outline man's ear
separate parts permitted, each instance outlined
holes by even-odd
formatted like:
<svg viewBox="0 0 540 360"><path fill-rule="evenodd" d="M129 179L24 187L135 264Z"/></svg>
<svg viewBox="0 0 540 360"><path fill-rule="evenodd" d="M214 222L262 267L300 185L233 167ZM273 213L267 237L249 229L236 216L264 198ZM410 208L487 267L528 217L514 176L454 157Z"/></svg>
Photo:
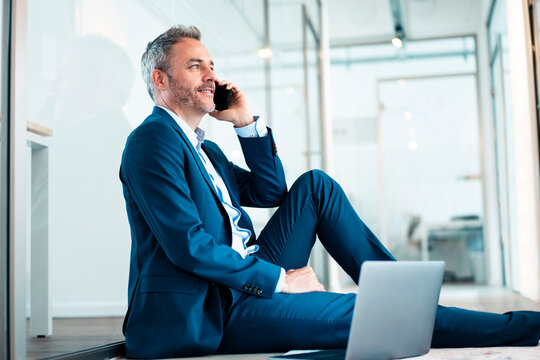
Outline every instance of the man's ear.
<svg viewBox="0 0 540 360"><path fill-rule="evenodd" d="M168 89L168 78L166 74L162 71L157 69L154 69L151 74L152 80L156 89L158 89L162 91Z"/></svg>

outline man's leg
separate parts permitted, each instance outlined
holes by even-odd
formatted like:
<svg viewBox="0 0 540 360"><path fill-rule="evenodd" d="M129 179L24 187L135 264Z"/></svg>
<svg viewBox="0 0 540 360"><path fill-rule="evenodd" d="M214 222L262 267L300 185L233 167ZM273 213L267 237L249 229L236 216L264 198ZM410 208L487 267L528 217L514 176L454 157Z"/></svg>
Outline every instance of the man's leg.
<svg viewBox="0 0 540 360"><path fill-rule="evenodd" d="M358 281L360 266L364 260L394 260L390 254L357 215L340 186L322 171L311 171L301 175L291 188L285 199L261 233L257 242L259 249L255 256L279 265L286 269L296 269L306 266L317 234L330 255L340 263L354 281ZM244 294L234 296L235 300L228 310L223 339L218 352L226 353L270 352L300 349L346 348L349 335L355 298L355 294L339 294L327 292L313 292L301 294L276 294L270 299Z"/></svg>
<svg viewBox="0 0 540 360"><path fill-rule="evenodd" d="M275 294L273 298L265 299L250 295L244 295L231 310L229 319L226 323L223 340L217 352L224 353L243 353L287 351L293 349L312 349L343 348L347 346L355 299L355 294L339 294L327 292L314 292L301 294ZM431 347L437 348L512 346L537 346L540 338L540 312L520 311L503 314L488 313L438 306Z"/></svg>
<svg viewBox="0 0 540 360"><path fill-rule="evenodd" d="M296 269L306 266L317 233L322 243L329 252L357 283L360 267L364 260L394 260L390 254L357 215L341 188L335 181L321 171L311 171L299 177L291 188L284 201L260 234L258 243L261 249L254 255L288 269ZM218 352L227 353L287 351L291 349L336 348L346 348L355 299L355 294L340 294L325 292L312 292L301 294L275 294L270 300L246 294L237 297L228 311L223 339Z"/></svg>
<svg viewBox="0 0 540 360"><path fill-rule="evenodd" d="M306 265L317 234L327 250L356 282L361 264L367 260L394 260L392 256L359 218L336 182L319 170L302 175L291 188L283 203L273 216L259 237L260 251L255 255L288 269L300 268ZM349 332L355 296L322 292L301 294L275 294L273 298L266 299L244 294L229 309L222 343L218 352L264 352L294 349L346 347ZM540 336L540 312L516 312L505 314L493 314L439 306L432 343L432 347L464 347L471 346L536 345Z"/></svg>
<svg viewBox="0 0 540 360"><path fill-rule="evenodd" d="M537 346L540 338L540 312L526 311L519 311L500 314L474 311L458 308L438 306L432 343L432 347L437 348L464 347L516 346Z"/></svg>
<svg viewBox="0 0 540 360"><path fill-rule="evenodd" d="M311 292L299 294L290 294L276 293L271 299L245 294L232 306L225 322L223 338L217 353L223 353L284 352L293 349L312 349L345 348L348 340L355 299L355 294L340 294L328 292Z"/></svg>
<svg viewBox="0 0 540 360"><path fill-rule="evenodd" d="M313 171L302 175L291 188L288 196L261 233L259 241L261 247L258 256L282 266L286 269L299 268L306 265L317 232L322 243L331 255L356 282L358 280L360 265L367 260L393 260L392 256L359 218L339 185L323 172ZM523 311L498 314L438 306L432 347L497 346L512 345L516 346L537 345L540 337L540 313Z"/></svg>
<svg viewBox="0 0 540 360"><path fill-rule="evenodd" d="M328 252L343 268L354 281L358 281L361 264L366 260L394 260L394 258L358 216L339 184L323 172L316 170L305 173L299 177L289 191L285 199L262 231L257 242L260 248L256 256L281 266L287 270L300 268L306 265L317 234L321 242Z"/></svg>

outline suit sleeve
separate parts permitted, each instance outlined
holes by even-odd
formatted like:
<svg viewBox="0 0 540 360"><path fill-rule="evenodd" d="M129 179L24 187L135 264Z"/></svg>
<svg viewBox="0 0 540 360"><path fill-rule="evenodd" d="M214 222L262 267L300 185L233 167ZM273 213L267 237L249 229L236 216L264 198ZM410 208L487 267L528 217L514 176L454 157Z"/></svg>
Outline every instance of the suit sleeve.
<svg viewBox="0 0 540 360"><path fill-rule="evenodd" d="M126 147L121 168L122 177L137 206L153 234L171 262L182 269L201 277L244 292L246 284L262 289L257 295L271 298L280 275L280 267L252 256L243 258L228 245L217 243L213 236L204 230L197 208L190 195L190 188L185 175L186 158L186 147L174 145L182 141L179 135L163 124L151 123L139 127L132 135Z"/></svg>
<svg viewBox="0 0 540 360"><path fill-rule="evenodd" d="M268 135L263 137L255 137L251 138L239 137L242 150L248 167L251 171L247 171L235 165L234 170L238 183L240 194L240 202L242 206L259 207L272 207L280 205L287 192L287 187L283 167L281 162L277 154L277 150L271 130L268 127Z"/></svg>

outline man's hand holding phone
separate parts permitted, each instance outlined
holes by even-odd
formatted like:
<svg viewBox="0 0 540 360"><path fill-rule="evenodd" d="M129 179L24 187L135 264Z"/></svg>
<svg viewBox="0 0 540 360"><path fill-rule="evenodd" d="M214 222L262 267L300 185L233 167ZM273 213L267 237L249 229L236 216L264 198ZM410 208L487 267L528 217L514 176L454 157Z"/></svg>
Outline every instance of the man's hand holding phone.
<svg viewBox="0 0 540 360"><path fill-rule="evenodd" d="M249 103L246 97L236 85L225 80L215 81L214 101L217 109L209 113L213 117L219 120L230 122L237 128L248 125L254 121Z"/></svg>

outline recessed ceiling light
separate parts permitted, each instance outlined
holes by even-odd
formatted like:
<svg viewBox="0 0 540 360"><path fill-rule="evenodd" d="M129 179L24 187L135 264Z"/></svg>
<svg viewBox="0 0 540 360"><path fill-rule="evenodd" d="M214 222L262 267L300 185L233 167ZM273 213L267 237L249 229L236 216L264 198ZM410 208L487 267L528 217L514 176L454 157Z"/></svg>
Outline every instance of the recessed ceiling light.
<svg viewBox="0 0 540 360"><path fill-rule="evenodd" d="M397 37L394 37L392 40L392 44L397 48L401 48L403 45L403 43L401 39Z"/></svg>
<svg viewBox="0 0 540 360"><path fill-rule="evenodd" d="M257 51L257 55L262 58L270 58L272 55L272 49L269 47L264 47L266 48L262 48L258 50Z"/></svg>

